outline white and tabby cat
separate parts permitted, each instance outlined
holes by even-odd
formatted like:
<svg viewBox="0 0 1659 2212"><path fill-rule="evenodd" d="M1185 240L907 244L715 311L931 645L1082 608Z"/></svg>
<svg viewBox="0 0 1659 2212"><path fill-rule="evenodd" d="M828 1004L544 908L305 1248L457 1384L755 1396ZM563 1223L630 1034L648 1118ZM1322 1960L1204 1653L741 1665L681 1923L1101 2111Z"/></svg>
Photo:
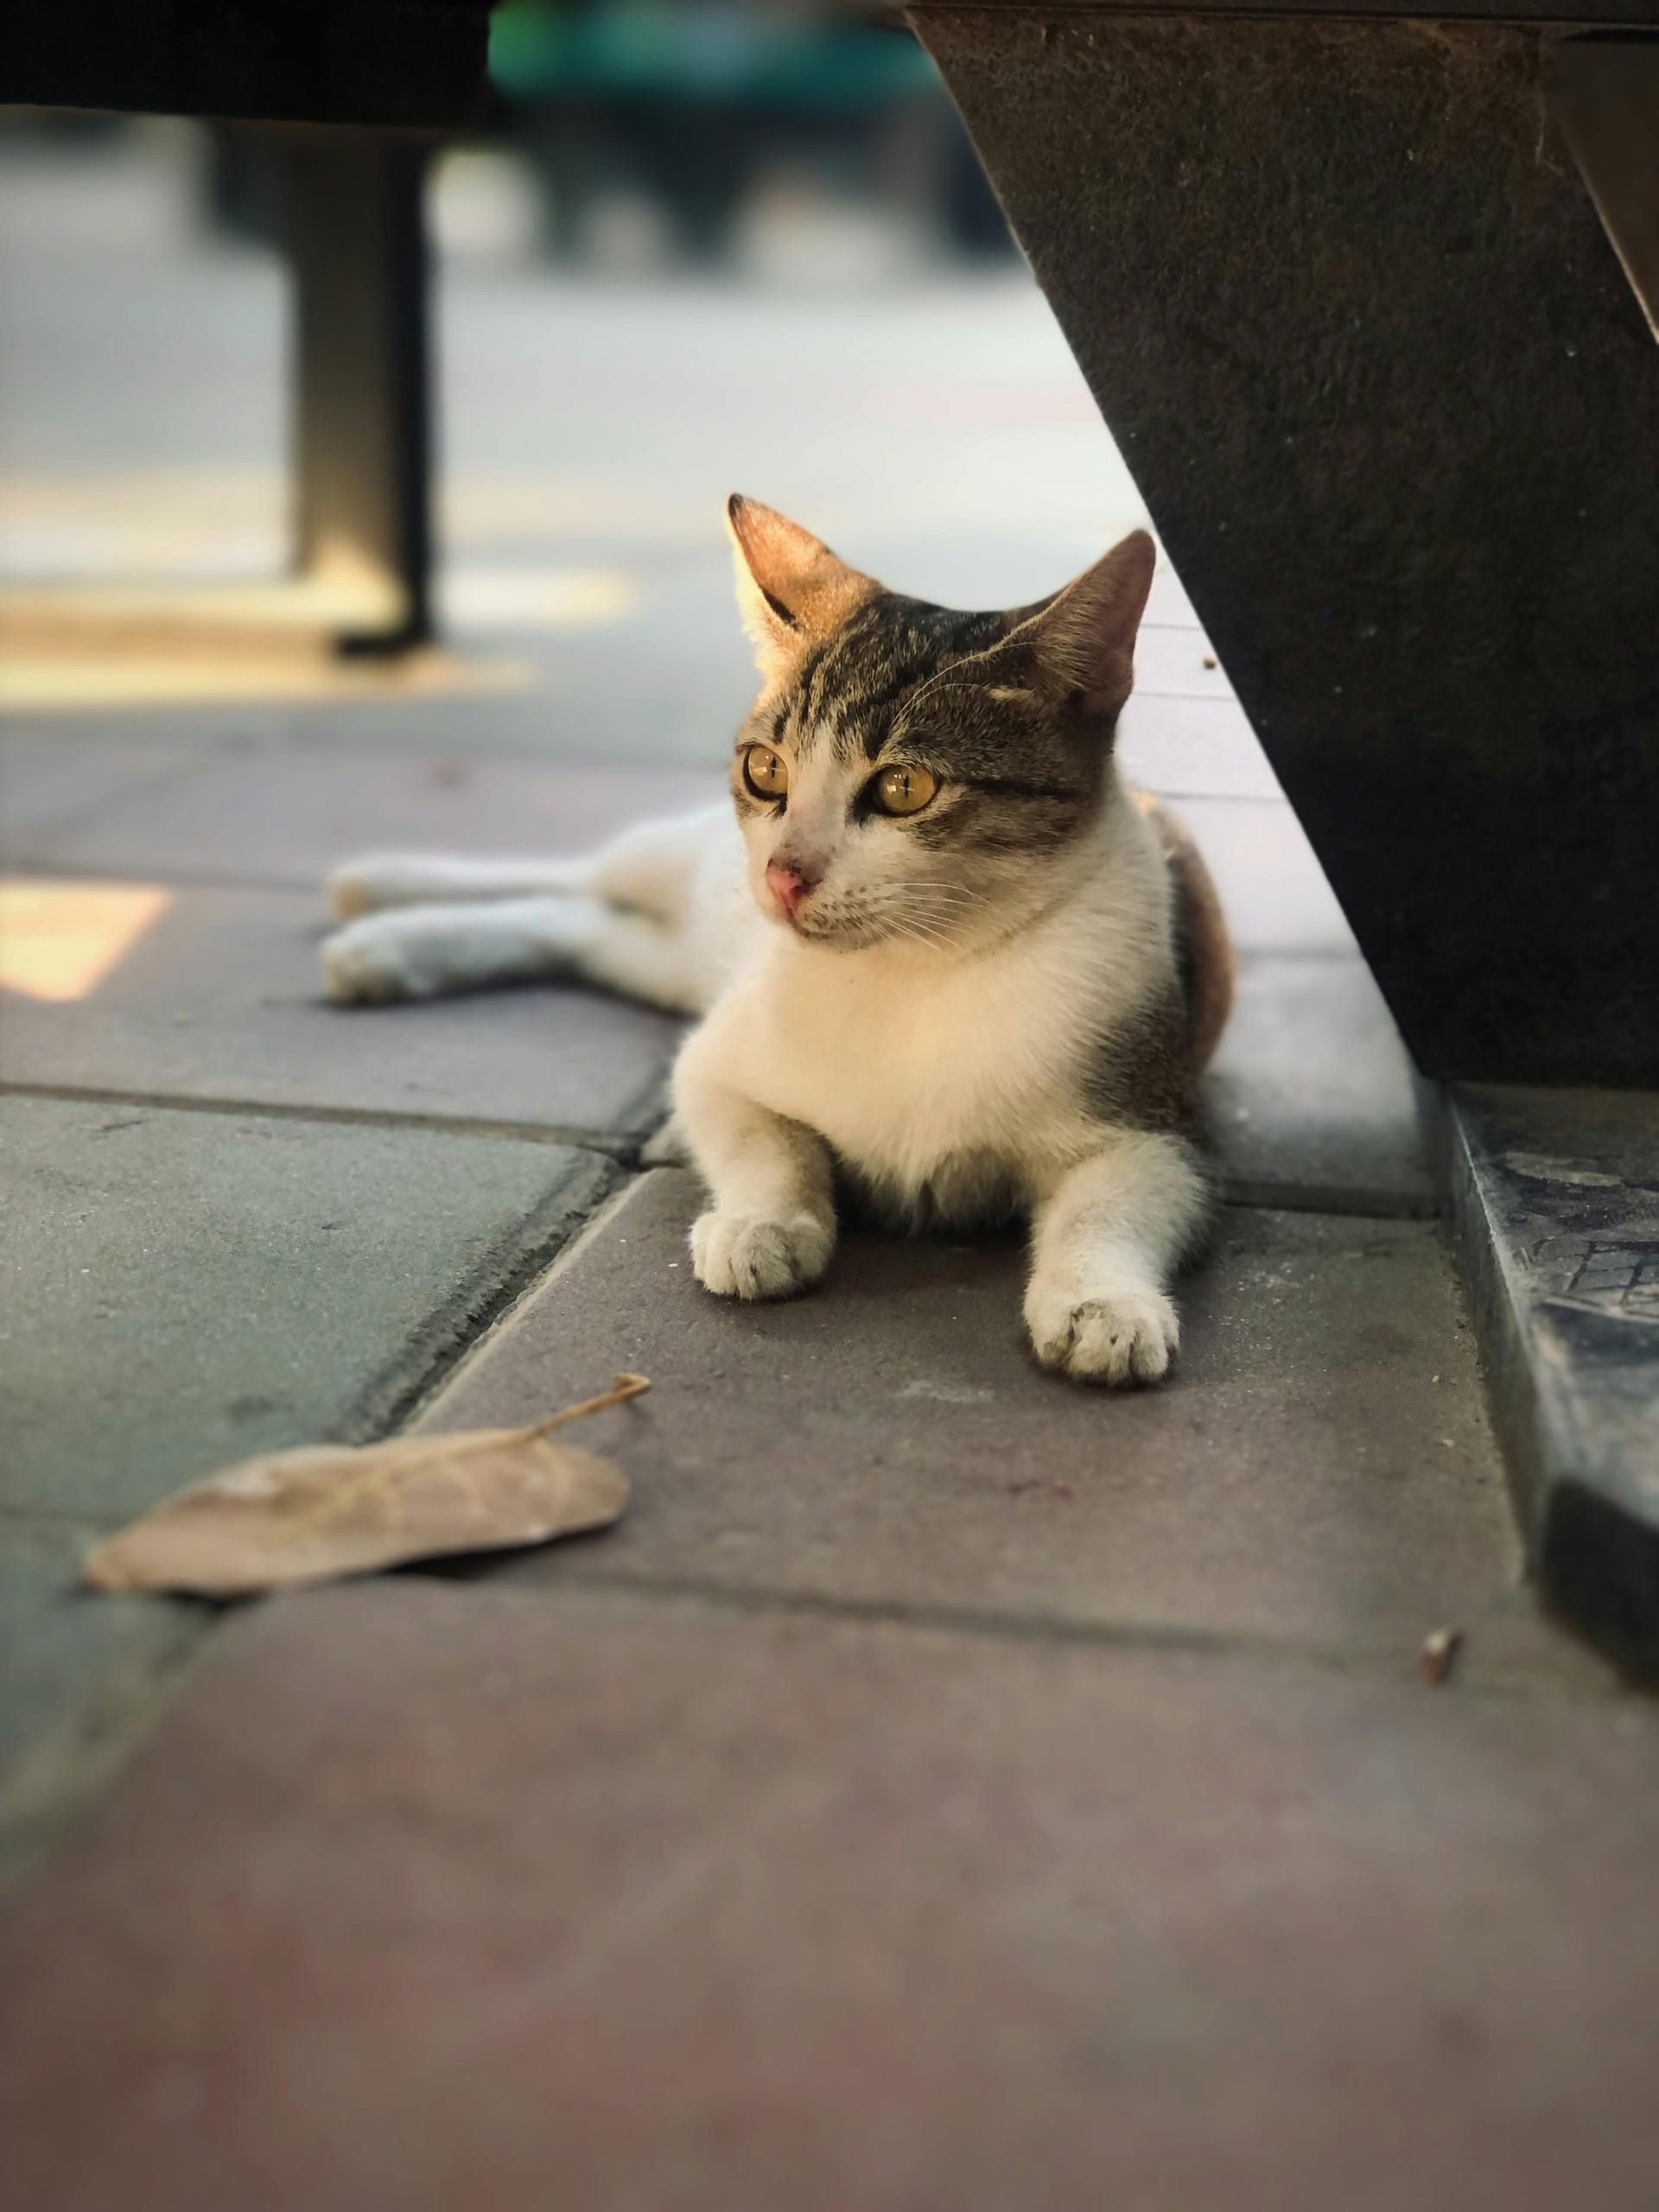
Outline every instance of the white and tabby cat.
<svg viewBox="0 0 1659 2212"><path fill-rule="evenodd" d="M1124 791L1112 753L1155 555L1139 531L1052 599L1006 613L963 614L890 594L782 515L736 497L728 505L742 607L757 650L762 686L732 760L733 808L626 834L593 859L523 864L372 857L341 870L331 887L337 912L355 918L324 947L330 994L345 1001L414 997L512 980L571 976L702 1020L681 1051L674 1077L675 1121L711 1197L690 1237L696 1275L711 1292L752 1300L802 1292L825 1273L835 1247L838 1193L903 1226L968 1226L1020 1215L1033 1223L1025 1319L1039 1359L1079 1379L1118 1383L1163 1376L1179 1340L1168 1282L1203 1228L1207 1184L1192 1134L1192 1086L1219 1033L1230 1000L1230 957L1211 885L1194 850L1163 814Z"/></svg>

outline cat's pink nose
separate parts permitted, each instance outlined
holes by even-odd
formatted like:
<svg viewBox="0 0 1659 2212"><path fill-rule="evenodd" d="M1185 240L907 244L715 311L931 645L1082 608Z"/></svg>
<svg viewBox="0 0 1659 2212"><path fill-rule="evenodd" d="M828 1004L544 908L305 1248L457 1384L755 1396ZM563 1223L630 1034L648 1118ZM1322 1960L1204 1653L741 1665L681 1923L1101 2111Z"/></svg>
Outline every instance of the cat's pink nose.
<svg viewBox="0 0 1659 2212"><path fill-rule="evenodd" d="M788 917L792 919L804 899L822 879L821 872L772 861L766 871L767 883Z"/></svg>

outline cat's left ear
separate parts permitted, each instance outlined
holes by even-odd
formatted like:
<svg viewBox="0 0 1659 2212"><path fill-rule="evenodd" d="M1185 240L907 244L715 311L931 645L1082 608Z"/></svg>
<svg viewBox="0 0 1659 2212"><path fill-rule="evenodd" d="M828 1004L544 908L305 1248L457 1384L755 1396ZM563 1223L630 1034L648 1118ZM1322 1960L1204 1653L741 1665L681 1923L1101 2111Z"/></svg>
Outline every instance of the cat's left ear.
<svg viewBox="0 0 1659 2212"><path fill-rule="evenodd" d="M736 581L740 607L763 676L775 676L814 642L828 638L877 587L874 581L844 563L815 536L779 512L735 493L728 500L727 515L736 557Z"/></svg>
<svg viewBox="0 0 1659 2212"><path fill-rule="evenodd" d="M1052 684L1080 696L1079 704L1086 714L1116 715L1133 688L1133 650L1153 581L1156 556L1153 538L1145 530L1136 530L1033 614L1015 632L1030 648Z"/></svg>

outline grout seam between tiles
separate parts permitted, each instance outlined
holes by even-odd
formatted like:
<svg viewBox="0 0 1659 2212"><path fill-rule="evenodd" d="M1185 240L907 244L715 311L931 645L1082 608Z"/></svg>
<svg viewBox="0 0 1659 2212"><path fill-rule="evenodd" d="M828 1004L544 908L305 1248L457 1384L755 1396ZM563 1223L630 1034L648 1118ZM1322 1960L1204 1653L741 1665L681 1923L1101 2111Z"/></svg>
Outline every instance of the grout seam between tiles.
<svg viewBox="0 0 1659 2212"><path fill-rule="evenodd" d="M35 1098L59 1103L130 1107L149 1110L308 1122L328 1126L417 1132L505 1141L522 1141L588 1152L628 1167L636 1163L644 1134L628 1134L649 1093L629 1102L621 1131L607 1131L557 1124L527 1123L488 1118L225 1097L203 1097L90 1086L0 1080L0 1097Z"/></svg>

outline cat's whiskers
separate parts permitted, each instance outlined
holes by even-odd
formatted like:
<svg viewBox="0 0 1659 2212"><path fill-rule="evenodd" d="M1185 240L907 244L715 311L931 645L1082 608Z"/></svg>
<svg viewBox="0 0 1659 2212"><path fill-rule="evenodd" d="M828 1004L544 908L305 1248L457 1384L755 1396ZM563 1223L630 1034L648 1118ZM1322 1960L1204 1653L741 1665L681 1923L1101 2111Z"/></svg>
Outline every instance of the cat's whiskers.
<svg viewBox="0 0 1659 2212"><path fill-rule="evenodd" d="M959 950L959 941L949 932L944 917L931 917L901 904L895 908L876 909L869 918L881 925L882 936L876 942L906 941L914 943L941 952Z"/></svg>
<svg viewBox="0 0 1659 2212"><path fill-rule="evenodd" d="M950 945L951 940L947 935L912 917L899 919L893 925L893 933L909 940L945 949Z"/></svg>
<svg viewBox="0 0 1659 2212"><path fill-rule="evenodd" d="M802 933L808 942L831 943L840 935L857 932L857 944L865 949L903 940L938 950L954 950L953 939L947 932L947 915L917 910L912 886L873 886L823 910L814 918L817 926L804 929Z"/></svg>
<svg viewBox="0 0 1659 2212"><path fill-rule="evenodd" d="M866 893L855 912L859 919L883 925L888 931L904 931L932 936L938 942L945 943L944 929L950 915L919 906L896 887L885 895L876 893Z"/></svg>
<svg viewBox="0 0 1659 2212"><path fill-rule="evenodd" d="M913 884L894 884L873 887L863 895L868 899L906 906L932 904L966 906L982 902L982 895L953 885L923 882Z"/></svg>
<svg viewBox="0 0 1659 2212"><path fill-rule="evenodd" d="M974 909L986 903L982 899L955 886L924 885L888 887L878 911L919 942L929 942L942 950L959 950L965 945L963 928Z"/></svg>

